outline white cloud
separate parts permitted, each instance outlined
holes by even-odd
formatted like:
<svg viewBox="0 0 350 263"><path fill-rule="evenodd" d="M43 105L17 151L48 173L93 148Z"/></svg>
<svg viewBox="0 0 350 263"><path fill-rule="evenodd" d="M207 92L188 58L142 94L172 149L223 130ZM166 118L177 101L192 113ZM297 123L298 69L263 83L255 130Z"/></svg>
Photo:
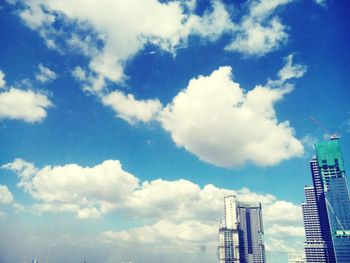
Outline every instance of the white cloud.
<svg viewBox="0 0 350 263"><path fill-rule="evenodd" d="M10 191L6 185L1 185L0 183L0 205L9 205L13 207L16 212L19 212L24 210L24 207L20 204L16 202L15 201L13 194ZM5 212L1 212L0 210L0 219L1 217L1 216L5 216L6 214Z"/></svg>
<svg viewBox="0 0 350 263"><path fill-rule="evenodd" d="M224 34L230 34L233 40L225 49L251 55L263 55L276 49L288 40L287 26L283 25L277 14L280 8L294 0L275 0L249 1L248 8L242 8L239 12L239 20L237 24L232 21L225 5L220 1L212 1L208 7L201 16L195 14L196 1L178 1L160 2L156 0L145 0L141 2L136 0L125 1L121 0L114 1L104 0L97 2L86 2L86 0L71 1L33 0L23 2L19 15L28 26L37 31L44 39L48 47L57 49L61 52L75 52L80 53L90 59L88 77L84 82L84 89L98 94L110 82L121 82L125 81L124 66L130 60L148 44L152 44L165 51L174 52L178 46L186 46L189 35L196 35L209 41L215 41ZM56 28L63 24L65 28Z"/></svg>
<svg viewBox="0 0 350 263"><path fill-rule="evenodd" d="M7 91L0 93L0 119L12 119L23 120L27 122L36 122L40 121L46 117L47 113L47 108L52 106L52 102L50 101L46 95L30 90L25 91L15 88L11 88Z"/></svg>
<svg viewBox="0 0 350 263"><path fill-rule="evenodd" d="M155 99L151 100L136 100L132 94L125 94L119 91L115 91L103 96L101 100L104 105L112 108L117 114L117 116L129 122L130 123L134 123L138 121L148 122L155 119L156 116L161 109L162 105L159 100Z"/></svg>
<svg viewBox="0 0 350 263"><path fill-rule="evenodd" d="M14 202L14 198L12 194L9 190L6 185L0 185L0 204L10 204Z"/></svg>
<svg viewBox="0 0 350 263"><path fill-rule="evenodd" d="M38 68L39 72L36 74L35 78L40 81L40 82L45 83L55 80L57 78L57 74L53 71L46 67L45 67L41 64L39 64Z"/></svg>
<svg viewBox="0 0 350 263"><path fill-rule="evenodd" d="M135 219L142 224L133 228L116 231L109 230L101 233L101 239L113 246L117 245L129 249L131 245L136 247L138 251L162 251L193 254L204 251L213 257L217 243L217 236L219 223L224 211L223 198L230 194L236 195L240 201L251 202L261 202L263 206L263 214L267 240L269 244L279 242L279 246L270 250L277 251L282 248L282 244L290 239L296 244L301 243L301 214L300 207L289 202L281 200L270 194L255 193L246 188L235 190L219 188L210 184L202 187L192 182L182 179L174 181L168 181L160 179L141 182L138 178L123 170L119 161L108 160L93 167L84 167L74 164L59 166L48 166L38 169L33 164L17 158L13 163L6 164L1 168L11 170L17 173L20 180L18 186L39 202L32 207L32 211L39 213L51 212L58 213L70 213L81 219L101 217L112 212L121 214L126 218Z"/></svg>
<svg viewBox="0 0 350 263"><path fill-rule="evenodd" d="M264 207L265 211L264 214L266 215L265 220L267 222L287 222L291 223L296 222L302 222L302 214L301 207L290 202L285 201L281 200L276 200L276 202Z"/></svg>
<svg viewBox="0 0 350 263"><path fill-rule="evenodd" d="M214 1L212 12L206 12L200 17L192 13L188 4L181 1L173 1L165 3L161 3L156 0L145 0L141 2L136 0L125 1L121 0L115 1L106 0L88 3L84 0L71 2L67 0L58 2L48 0L24 1L24 9L20 12L20 16L29 27L38 31L45 40L49 47L57 48L61 50L71 50L80 52L90 58L89 68L94 76L87 82L90 91L97 92L104 88L106 81L119 82L124 80L124 64L139 52L148 43L156 45L164 50L172 52L176 46L186 44L188 34L195 34L210 40L215 40L224 32L228 31L233 27L228 14L222 3ZM62 24L73 25L75 31L69 32L63 30L57 29L52 25L59 20L63 20ZM185 10L191 11L188 14Z"/></svg>
<svg viewBox="0 0 350 263"><path fill-rule="evenodd" d="M246 93L237 83L232 80L230 67L221 67L209 76L200 76L190 81L186 89L180 92L163 111L160 116L160 120L164 129L170 133L174 142L179 146L194 154L202 160L218 166L229 167L240 166L247 162L252 162L257 165L262 166L274 165L283 160L302 155L304 150L301 142L294 137L294 131L288 121L281 122L277 121L274 104L282 99L284 95L292 91L292 86L284 83L284 80L279 80L280 88L274 88L259 86Z"/></svg>
<svg viewBox="0 0 350 263"><path fill-rule="evenodd" d="M44 25L48 25L54 22L55 21L55 17L44 10L40 4L40 1L36 1L32 0L28 2L28 8L25 9L21 11L19 15L23 19L27 26L28 26L33 29L37 29L44 26Z"/></svg>
<svg viewBox="0 0 350 263"><path fill-rule="evenodd" d="M206 37L213 41L219 38L223 33L227 32L231 32L235 27L235 26L231 21L228 13L223 4L219 1L213 1L212 5L213 5L213 12L206 11L202 17L196 16L194 15L190 16L186 25L185 30L187 29L189 32L188 34L192 33L203 37Z"/></svg>
<svg viewBox="0 0 350 263"><path fill-rule="evenodd" d="M36 211L75 212L78 218L98 217L114 208L120 202L126 198L131 194L137 185L138 179L123 170L119 161L107 161L93 167L81 167L75 164L70 164L62 166L46 166L41 169L37 169L32 164L20 159L16 159L13 163L6 164L2 168L12 170L18 173L20 180L18 186L21 187L34 198L43 202L43 205L38 205L34 207Z"/></svg>
<svg viewBox="0 0 350 263"><path fill-rule="evenodd" d="M5 79L5 75L0 69L0 89L4 87L5 87L6 83Z"/></svg>
<svg viewBox="0 0 350 263"><path fill-rule="evenodd" d="M298 78L302 77L305 73L307 69L308 68L304 65L297 64L293 64L293 55L291 54L285 58L286 63L282 69L278 72L278 76L280 77L280 81L284 82L285 81L294 78Z"/></svg>
<svg viewBox="0 0 350 263"><path fill-rule="evenodd" d="M86 81L87 79L86 73L81 67L77 66L77 68L76 66L72 72L73 77L78 80L82 81Z"/></svg>
<svg viewBox="0 0 350 263"><path fill-rule="evenodd" d="M285 31L285 26L281 23L279 19L275 18L271 20L267 25L263 25L259 22L253 21L255 20L248 19L242 23L240 31L234 41L228 45L224 48L229 51L237 51L249 55L256 55L260 56L265 54L275 49L279 48L279 46L287 41L288 37L287 33Z"/></svg>
<svg viewBox="0 0 350 263"><path fill-rule="evenodd" d="M226 50L233 51L237 51L249 55L254 55L261 56L276 49L288 40L288 34L286 33L287 27L281 23L280 18L274 14L278 8L291 2L294 0L264 0L258 1L249 1L248 14L243 17L241 23L237 27L235 39L230 44L226 46Z"/></svg>
<svg viewBox="0 0 350 263"><path fill-rule="evenodd" d="M246 187L239 190L233 190L218 188L210 184L202 188L187 180L181 179L174 181L168 181L160 179L149 181L140 182L138 178L123 170L119 160L108 160L93 167L82 167L76 164L71 164L60 166L48 166L38 169L33 164L17 158L14 162L3 165L2 168L14 171L18 174L20 181L17 185L34 198L42 202L43 206L36 206L36 210L47 211L66 211L75 212L79 210L87 212L99 211L101 215L116 210L139 218L159 220L165 217L176 221L201 219L199 220L216 222L221 217L223 197L230 194L239 195L239 200L247 202L254 202L258 201L262 203L269 222L275 222L283 221L288 223L300 220L300 207L289 202L278 200L275 196L268 194L260 194L252 192Z"/></svg>

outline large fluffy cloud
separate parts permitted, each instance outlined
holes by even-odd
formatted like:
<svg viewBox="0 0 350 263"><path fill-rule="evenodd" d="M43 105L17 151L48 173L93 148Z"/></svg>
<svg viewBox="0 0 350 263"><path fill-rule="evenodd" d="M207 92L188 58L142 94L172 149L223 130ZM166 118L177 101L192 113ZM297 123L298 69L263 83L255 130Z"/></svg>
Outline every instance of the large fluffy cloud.
<svg viewBox="0 0 350 263"><path fill-rule="evenodd" d="M294 131L288 121L281 122L277 119L274 105L292 90L292 86L284 83L288 78L299 77L306 71L290 64L290 57L280 73L281 78L277 81L270 81L271 85L263 86L258 86L246 93L232 78L232 69L228 67L221 67L209 76L200 76L191 80L186 89L179 93L163 111L160 117L164 129L168 131L176 144L194 154L204 161L220 166L229 167L238 166L250 161L261 166L272 165L289 158L302 155L303 149L301 142L294 137ZM280 86L273 88L276 84Z"/></svg>
<svg viewBox="0 0 350 263"><path fill-rule="evenodd" d="M274 106L279 101L283 99L284 95L293 90L293 85L287 82L292 79L302 77L306 71L306 66L298 64L293 64L293 54L285 58L286 64L278 71L278 80L269 80L265 86L259 85L248 92L244 91L237 82L232 79L232 67L221 67L213 72L208 76L199 76L190 80L188 86L173 98L172 102L163 108L159 100L155 99L149 100L138 100L131 94L126 95L118 90L102 97L102 103L110 107L116 112L117 116L131 123L139 121L146 122L158 120L164 129L169 132L174 142L179 146L194 154L204 161L218 166L229 167L236 167L248 162L261 166L275 165L283 160L302 155L303 151L302 143L294 135L294 130L286 120L282 122L277 119ZM82 69L78 68L73 73L78 77L82 79L86 77Z"/></svg>

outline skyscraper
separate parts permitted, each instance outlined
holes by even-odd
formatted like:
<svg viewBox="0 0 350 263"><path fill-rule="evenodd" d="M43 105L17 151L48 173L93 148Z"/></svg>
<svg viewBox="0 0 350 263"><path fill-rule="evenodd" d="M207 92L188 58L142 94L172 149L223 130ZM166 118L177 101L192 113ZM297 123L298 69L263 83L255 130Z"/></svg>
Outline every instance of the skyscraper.
<svg viewBox="0 0 350 263"><path fill-rule="evenodd" d="M261 203L248 203L238 202L237 207L239 222L238 226L241 246L240 245L241 262L250 263L265 263L265 250L263 236L263 225Z"/></svg>
<svg viewBox="0 0 350 263"><path fill-rule="evenodd" d="M349 192L345 172L344 164L341 152L338 138L333 138L329 141L315 144L316 152L316 157L310 163L313 182L314 187L305 187L306 202L302 205L306 238L305 246L306 260L309 263L341 263L350 262L350 203Z"/></svg>
<svg viewBox="0 0 350 263"><path fill-rule="evenodd" d="M265 250L263 236L262 211L260 203L248 203L238 202L234 196L228 196L224 198L225 210L225 219L222 226L220 226L219 233L219 255L220 263L265 263Z"/></svg>

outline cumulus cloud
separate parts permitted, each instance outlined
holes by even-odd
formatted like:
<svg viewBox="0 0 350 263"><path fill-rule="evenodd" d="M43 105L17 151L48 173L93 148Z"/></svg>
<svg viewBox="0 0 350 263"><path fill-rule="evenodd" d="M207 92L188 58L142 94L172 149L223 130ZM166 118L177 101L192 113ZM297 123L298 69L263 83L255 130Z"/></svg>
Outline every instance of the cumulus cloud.
<svg viewBox="0 0 350 263"><path fill-rule="evenodd" d="M27 122L38 122L44 119L47 115L47 108L51 107L52 103L47 96L41 93L30 90L23 90L15 88L10 88L9 90L0 93L0 119L8 119L23 120Z"/></svg>
<svg viewBox="0 0 350 263"><path fill-rule="evenodd" d="M138 182L138 179L123 170L119 161L107 161L93 167L82 167L75 164L70 164L62 166L46 166L41 169L35 168L33 164L27 162L21 159L17 159L13 162L2 166L3 169L8 169L17 172L20 178L19 187L21 187L34 198L43 202L42 204L35 206L35 210L39 212L45 211L64 212L73 212L80 218L99 217L110 210L132 193Z"/></svg>
<svg viewBox="0 0 350 263"><path fill-rule="evenodd" d="M255 0L253 1L249 1L248 10L248 14L243 17L240 23L237 27L235 38L230 44L226 46L226 50L231 51L237 51L249 55L261 56L276 49L288 40L287 26L283 25L279 17L275 14L277 9L293 1L294 0L278 0L274 1L266 0Z"/></svg>
<svg viewBox="0 0 350 263"><path fill-rule="evenodd" d="M210 184L201 187L193 182L182 179L171 181L159 179L141 182L137 177L123 170L119 161L113 160L106 161L92 167L82 167L76 164L71 164L59 166L46 166L42 168L37 168L31 163L17 158L14 162L2 166L2 168L16 172L19 178L18 186L38 202L30 209L37 213L70 213L81 219L101 217L112 212L121 214L125 217L143 222L141 226L117 231L108 230L101 233L102 240L110 244L128 247L134 244L139 249L152 247L152 251L163 251L185 253L196 253L200 251L214 251L217 244L217 233L220 220L223 216L223 197L229 195L236 195L240 201L249 202L261 202L263 207L263 213L268 241L272 238L282 241L289 238L294 238L293 242L301 242L295 234L293 229L300 233L301 215L300 207L292 203L278 199L270 194L255 193L246 188L236 190L220 188Z"/></svg>
<svg viewBox="0 0 350 263"><path fill-rule="evenodd" d="M3 71L0 70L0 88L1 88L5 87L6 83L5 78L5 73L4 75Z"/></svg>
<svg viewBox="0 0 350 263"><path fill-rule="evenodd" d="M38 68L39 72L36 74L35 78L39 81L43 83L47 83L56 79L57 78L57 74L53 71L46 67L45 67L41 64L39 64Z"/></svg>
<svg viewBox="0 0 350 263"><path fill-rule="evenodd" d="M149 100L136 100L132 94L125 95L122 91L114 91L102 97L102 103L106 106L111 107L117 114L117 116L129 122L130 123L134 123L138 121L148 122L155 119L156 115L161 110L162 106L159 100L155 99Z"/></svg>
<svg viewBox="0 0 350 263"><path fill-rule="evenodd" d="M274 165L283 160L303 155L303 147L301 142L294 137L294 130L287 121L279 122L274 109L275 103L279 101L288 93L292 91L292 86L284 83L288 78L301 76L300 67L289 65L290 59L284 68L289 68L295 74L280 73L282 79L278 80L279 88L274 88L259 85L249 92L245 92L232 78L232 67L221 67L209 76L200 76L191 80L185 90L181 91L163 111L159 118L162 125L170 134L174 142L179 146L194 154L204 161L218 166L229 167L241 166L248 161L260 166Z"/></svg>

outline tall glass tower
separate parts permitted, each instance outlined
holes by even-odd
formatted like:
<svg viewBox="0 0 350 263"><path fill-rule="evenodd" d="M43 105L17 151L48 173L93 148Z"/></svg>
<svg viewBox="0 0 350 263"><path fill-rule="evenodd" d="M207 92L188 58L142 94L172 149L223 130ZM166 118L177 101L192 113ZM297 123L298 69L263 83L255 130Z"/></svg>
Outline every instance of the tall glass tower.
<svg viewBox="0 0 350 263"><path fill-rule="evenodd" d="M241 244L240 248L241 262L248 263L266 263L265 253L265 249L263 237L264 234L263 229L262 210L261 203L253 203L239 202L237 205L237 209L239 221L239 228L240 244Z"/></svg>
<svg viewBox="0 0 350 263"><path fill-rule="evenodd" d="M307 263L318 263L322 262L331 263L343 263L350 262L350 203L349 192L345 173L344 164L341 152L338 138L333 138L329 141L323 142L315 144L316 152L316 157L310 163L313 182L314 187L305 187L306 203L302 204L306 237L305 248Z"/></svg>
<svg viewBox="0 0 350 263"><path fill-rule="evenodd" d="M228 196L224 198L225 210L225 219L219 230L219 255L220 263L266 263L263 235L264 235L263 229L262 216L261 203L252 203L238 202L234 196Z"/></svg>

